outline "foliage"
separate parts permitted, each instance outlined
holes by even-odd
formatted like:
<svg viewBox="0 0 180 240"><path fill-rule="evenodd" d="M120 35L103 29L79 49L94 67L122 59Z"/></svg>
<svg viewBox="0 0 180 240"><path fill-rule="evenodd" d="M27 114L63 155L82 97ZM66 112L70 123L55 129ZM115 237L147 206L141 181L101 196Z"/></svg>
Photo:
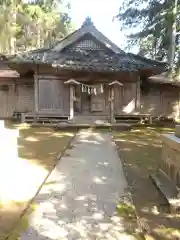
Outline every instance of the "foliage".
<svg viewBox="0 0 180 240"><path fill-rule="evenodd" d="M56 41L60 40L60 39L68 34L72 27L71 20L68 14L69 6L65 6L62 0L58 3L53 0L49 0L45 1L37 0L30 2L26 2L19 0L1 0L0 17L0 53L13 53L26 50L52 45Z"/></svg>
<svg viewBox="0 0 180 240"><path fill-rule="evenodd" d="M175 6L176 0L125 0L119 10L119 14L116 16L119 20L123 29L125 29L131 32L135 29L135 33L128 34L129 44L133 45L138 44L139 48L139 53L144 56L150 57L154 59L161 60L168 60L171 56L173 50L172 48L175 44L175 63L180 62L179 46L180 22L180 0L177 0L177 12L175 15ZM174 31L173 24L176 22L177 27L176 31L176 37L175 41L171 38Z"/></svg>

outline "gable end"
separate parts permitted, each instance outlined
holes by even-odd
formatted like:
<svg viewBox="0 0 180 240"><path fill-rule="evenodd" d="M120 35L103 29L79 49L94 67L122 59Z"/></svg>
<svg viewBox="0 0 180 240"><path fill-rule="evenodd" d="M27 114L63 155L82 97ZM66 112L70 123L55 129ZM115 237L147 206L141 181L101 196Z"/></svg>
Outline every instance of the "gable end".
<svg viewBox="0 0 180 240"><path fill-rule="evenodd" d="M66 37L66 38L56 45L50 50L54 51L59 52L61 51L68 46L77 41L81 38L85 36L87 34L89 34L95 38L104 45L108 48L115 53L124 53L118 46L113 43L107 38L99 31L93 26L86 26L86 25L82 27L81 28L70 35Z"/></svg>

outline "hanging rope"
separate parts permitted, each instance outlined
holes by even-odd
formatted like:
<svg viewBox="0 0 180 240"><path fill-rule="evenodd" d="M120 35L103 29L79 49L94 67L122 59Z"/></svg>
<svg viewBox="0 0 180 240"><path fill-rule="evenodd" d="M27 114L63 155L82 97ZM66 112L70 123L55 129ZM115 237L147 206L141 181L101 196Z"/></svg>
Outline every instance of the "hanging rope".
<svg viewBox="0 0 180 240"><path fill-rule="evenodd" d="M76 80L76 81L80 86L81 84L81 91L83 92L87 92L89 94L95 94L95 95L99 93L103 93L104 92L104 88L103 84L95 85L90 85L82 83L81 83Z"/></svg>

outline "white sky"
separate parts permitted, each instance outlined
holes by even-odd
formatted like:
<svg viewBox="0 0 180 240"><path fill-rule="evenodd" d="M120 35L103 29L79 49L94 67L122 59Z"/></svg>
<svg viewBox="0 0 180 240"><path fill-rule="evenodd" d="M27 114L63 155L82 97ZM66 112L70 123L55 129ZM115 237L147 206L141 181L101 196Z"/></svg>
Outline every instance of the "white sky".
<svg viewBox="0 0 180 240"><path fill-rule="evenodd" d="M121 48L123 48L126 44L126 38L124 33L120 31L120 23L117 21L113 22L112 20L114 16L118 13L119 8L121 5L123 0L69 0L71 7L70 15L74 24L76 29L80 27L84 21L87 16L91 17L92 20L94 24L97 28L99 30L111 40ZM137 48L134 48L130 51L137 52Z"/></svg>

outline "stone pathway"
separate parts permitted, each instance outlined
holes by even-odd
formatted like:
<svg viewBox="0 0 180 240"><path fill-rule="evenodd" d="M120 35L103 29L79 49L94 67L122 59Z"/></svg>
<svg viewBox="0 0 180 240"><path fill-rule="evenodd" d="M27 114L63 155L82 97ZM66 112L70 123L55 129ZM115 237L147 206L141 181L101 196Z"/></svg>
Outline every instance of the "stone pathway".
<svg viewBox="0 0 180 240"><path fill-rule="evenodd" d="M128 198L127 185L120 160L110 133L100 132L92 132L88 130L80 130L76 136L71 145L59 162L37 196L35 200L39 207L31 216L29 222L29 228L21 236L20 240L56 240L65 239L69 240L88 239L132 239L125 234L126 230L126 226L124 219L116 216L116 203L125 198Z"/></svg>

